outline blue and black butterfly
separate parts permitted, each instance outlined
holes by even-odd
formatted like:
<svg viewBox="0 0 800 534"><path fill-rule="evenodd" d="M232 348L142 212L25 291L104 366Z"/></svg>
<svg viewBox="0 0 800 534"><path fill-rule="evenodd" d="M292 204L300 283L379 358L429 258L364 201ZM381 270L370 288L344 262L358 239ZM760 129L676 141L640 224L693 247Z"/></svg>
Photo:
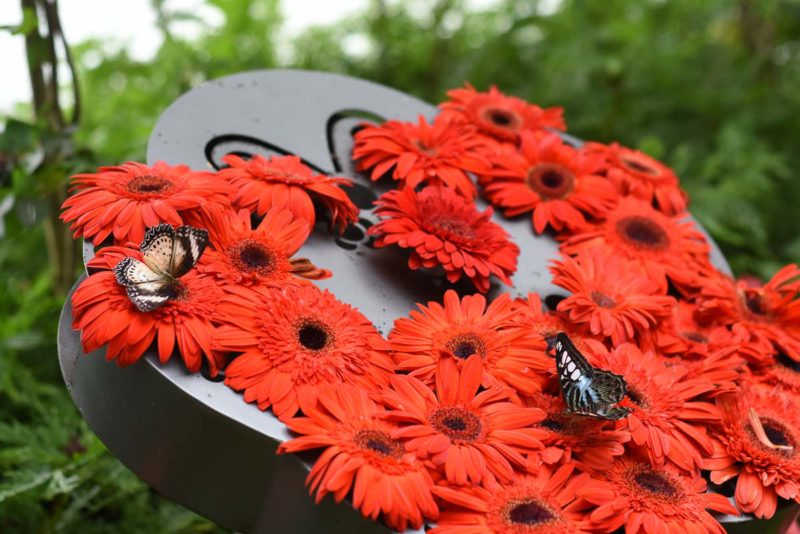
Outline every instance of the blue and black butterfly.
<svg viewBox="0 0 800 534"><path fill-rule="evenodd" d="M207 230L184 226L174 228L168 224L161 224L148 228L140 247L144 262L127 256L115 266L114 271L117 282L126 288L127 295L140 311L152 311L177 296L178 278L187 273L196 263L208 244L208 234Z"/></svg>
<svg viewBox="0 0 800 534"><path fill-rule="evenodd" d="M558 332L554 344L556 365L563 397L569 411L576 414L611 420L616 420L627 416L631 410L617 405L627 393L627 385L623 377L612 372L594 367L587 360L576 348L564 332Z"/></svg>

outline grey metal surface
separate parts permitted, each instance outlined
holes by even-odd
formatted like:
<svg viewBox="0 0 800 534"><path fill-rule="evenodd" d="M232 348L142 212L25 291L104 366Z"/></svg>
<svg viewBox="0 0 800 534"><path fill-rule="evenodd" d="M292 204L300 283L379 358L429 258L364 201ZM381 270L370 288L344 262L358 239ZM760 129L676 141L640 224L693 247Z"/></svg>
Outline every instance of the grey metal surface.
<svg viewBox="0 0 800 534"><path fill-rule="evenodd" d="M129 468L164 495L228 528L248 532L379 532L385 530L361 518L346 505L314 507L302 484L308 465L292 458L274 456L276 443L289 437L284 427L271 414L261 412L222 384L185 372L177 362L161 367L153 353L129 369L120 369L104 360L102 352L82 357L77 333L70 330L71 310L68 302L62 313L59 347L62 369L73 399L97 435ZM421 114L432 119L437 109L424 102L381 85L334 74L286 70L241 73L203 84L178 99L161 115L148 144L148 162L185 163L196 169L215 168L225 153L295 154L321 172L350 176L358 185L349 192L361 209L360 222L343 236L334 236L322 218L299 254L334 272L333 278L318 283L361 310L386 335L396 318L407 315L414 303L440 299L449 285L423 272L410 271L406 266L406 253L393 247L375 250L363 231L377 220L370 208L373 199L394 184L373 183L355 171L350 157L353 130L366 119L377 121L385 119L414 120ZM495 213L495 221L505 227L521 250L514 288L493 285L489 298L504 290L520 296L536 290L544 297L566 293L551 283L546 263L557 256L557 243L550 236L533 234L529 215L509 220ZM711 258L720 269L729 270L716 245ZM456 286L462 294L473 291L467 283ZM84 246L85 258L92 257L92 247Z"/></svg>

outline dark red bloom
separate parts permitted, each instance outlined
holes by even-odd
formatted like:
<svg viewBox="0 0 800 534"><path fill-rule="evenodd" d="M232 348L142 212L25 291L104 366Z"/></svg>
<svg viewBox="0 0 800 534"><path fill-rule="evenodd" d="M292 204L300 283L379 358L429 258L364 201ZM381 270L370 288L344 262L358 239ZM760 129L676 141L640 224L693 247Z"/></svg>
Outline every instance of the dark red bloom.
<svg viewBox="0 0 800 534"><path fill-rule="evenodd" d="M403 248L412 249L408 264L411 269L443 267L448 281L455 282L465 276L470 279L479 291L486 292L489 288L491 274L510 286L510 277L516 270L519 248L509 240L508 234L497 224L491 221L492 212L491 207L482 213L477 211L476 207L448 188L432 186L417 192L409 188L391 191L383 195L376 203L378 207L376 211L383 219L369 230L369 234L378 236L375 242L376 248L395 244Z"/></svg>

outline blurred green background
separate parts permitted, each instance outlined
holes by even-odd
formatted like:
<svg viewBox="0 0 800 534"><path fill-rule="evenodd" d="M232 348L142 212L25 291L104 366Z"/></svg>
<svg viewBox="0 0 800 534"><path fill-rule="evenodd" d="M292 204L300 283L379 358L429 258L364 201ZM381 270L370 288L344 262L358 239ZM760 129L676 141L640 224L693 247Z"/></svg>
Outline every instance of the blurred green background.
<svg viewBox="0 0 800 534"><path fill-rule="evenodd" d="M54 0L19 0L26 16L18 24L3 29L26 41L35 97L0 120L0 358L0 532L205 532L217 530L213 525L151 492L106 451L78 416L60 379L55 344L56 320L66 292L78 273L79 254L64 226L57 219L68 175L127 160L143 161L147 138L156 118L171 101L202 81L245 70L289 66L345 73L381 82L434 102L442 100L446 89L469 81L482 90L495 82L502 90L540 104L564 106L570 132L582 138L623 143L647 151L675 168L692 197L691 209L721 245L736 273L769 277L781 264L800 261L800 183L796 176L800 124L800 1L712 0L498 1L476 11L460 0L412 1L371 0L366 10L329 25L311 28L287 42L277 40L282 23L278 0L206 0L225 20L213 27L191 13L172 10L164 0L150 0L164 41L152 61L135 61L128 50L95 40L69 43L80 96L76 101L69 76L57 80L60 92L45 77L54 57L46 29L57 27ZM188 20L200 25L201 31L191 39L177 36L173 27ZM62 71L69 68L59 44L55 49Z"/></svg>

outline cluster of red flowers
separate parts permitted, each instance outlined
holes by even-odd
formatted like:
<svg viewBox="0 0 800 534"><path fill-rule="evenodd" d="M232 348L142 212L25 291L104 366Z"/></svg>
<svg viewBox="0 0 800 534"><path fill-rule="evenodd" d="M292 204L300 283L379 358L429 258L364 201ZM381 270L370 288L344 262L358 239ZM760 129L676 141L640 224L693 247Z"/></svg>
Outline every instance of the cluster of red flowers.
<svg viewBox="0 0 800 534"><path fill-rule="evenodd" d="M433 270L453 282L466 278L482 293L489 291L493 277L510 286L519 250L488 210L477 210L478 193L508 216L530 214L534 232L550 234L560 242L561 257L550 264L554 283L571 293L548 310L535 292L516 300L504 292L489 302L482 294L460 296L454 289L398 319L386 340L363 314L309 282L332 273L294 256L314 226L316 205L339 228L355 219L357 210L340 187L349 181L316 174L296 157L255 158L225 157L230 167L215 173L194 173L183 167L125 165L75 177L76 195L66 202L64 216L78 234L99 244L113 235L114 245L101 249L88 266L96 271L73 293L74 318L87 352L107 344L107 358L132 364L153 344L162 362L177 348L189 371L225 369L225 382L263 410L270 409L297 437L280 445L279 452L319 451L307 481L318 501L330 493L337 502L347 498L366 516L400 530L429 524L435 533L578 532L724 532L714 513L772 517L781 499L800 502L800 270L790 264L764 284L751 278L736 281L710 264L708 242L687 215L687 197L671 169L640 152L614 144L587 143L576 147L559 135L566 127L560 109L544 109L493 89L482 94L469 86L451 91L436 120L366 126L356 134L353 157L371 179L394 178L399 186L376 201L375 245L409 248L409 268ZM159 222L206 226L211 245L194 269L180 279L178 295L151 313L137 310L110 270L125 256L142 257L135 247L147 227ZM591 365L621 375L627 385L626 416L614 421L570 413L563 398L550 348L558 332L566 332Z"/></svg>

